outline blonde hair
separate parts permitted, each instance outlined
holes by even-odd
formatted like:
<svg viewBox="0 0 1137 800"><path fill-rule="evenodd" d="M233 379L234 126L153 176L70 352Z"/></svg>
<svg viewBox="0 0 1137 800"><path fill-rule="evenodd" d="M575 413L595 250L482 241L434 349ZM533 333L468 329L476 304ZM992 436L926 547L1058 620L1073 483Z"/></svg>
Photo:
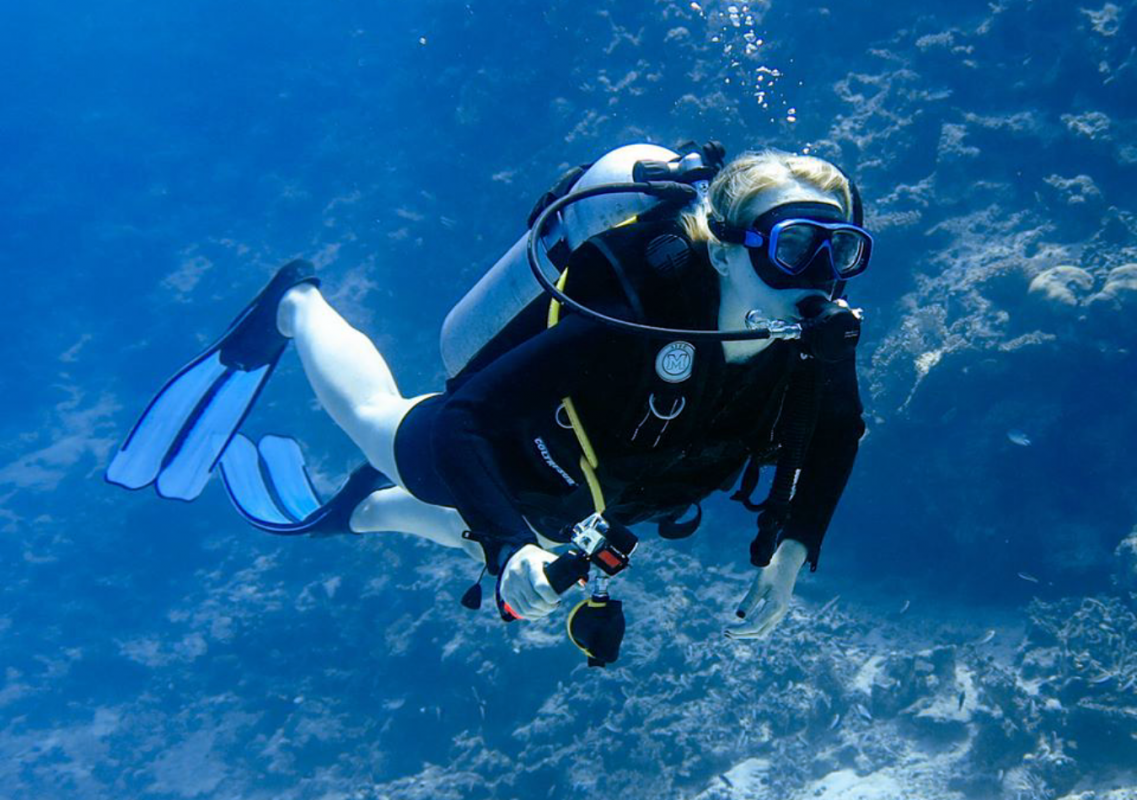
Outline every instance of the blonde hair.
<svg viewBox="0 0 1137 800"><path fill-rule="evenodd" d="M707 201L682 215L680 221L691 241L717 241L707 225L708 214L712 212L733 227L746 227L754 221L743 217L746 209L758 194L794 180L821 192L833 194L840 202L847 220L852 218L853 199L849 181L839 169L830 163L817 157L793 154L771 149L761 151L744 153L734 159L722 169L710 184Z"/></svg>

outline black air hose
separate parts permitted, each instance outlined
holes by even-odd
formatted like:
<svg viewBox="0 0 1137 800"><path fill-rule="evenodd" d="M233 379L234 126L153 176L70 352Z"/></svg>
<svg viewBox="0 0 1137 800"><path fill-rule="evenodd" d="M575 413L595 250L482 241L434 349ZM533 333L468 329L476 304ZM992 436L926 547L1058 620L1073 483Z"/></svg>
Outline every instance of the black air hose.
<svg viewBox="0 0 1137 800"><path fill-rule="evenodd" d="M761 513L758 519L758 533L751 544L750 553L751 563L758 568L768 565L779 542L780 535L787 521L798 473L802 467L815 429L820 406L820 394L818 384L820 365L815 358L799 358L789 383L783 405L785 411L779 426L778 437L780 451L770 492L767 498L761 505Z"/></svg>

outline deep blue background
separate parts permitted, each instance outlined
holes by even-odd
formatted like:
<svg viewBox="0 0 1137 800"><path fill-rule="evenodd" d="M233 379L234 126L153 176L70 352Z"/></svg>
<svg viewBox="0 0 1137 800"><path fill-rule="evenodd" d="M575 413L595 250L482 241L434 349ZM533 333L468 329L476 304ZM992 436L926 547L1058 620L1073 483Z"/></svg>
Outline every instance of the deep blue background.
<svg viewBox="0 0 1137 800"><path fill-rule="evenodd" d="M477 570L456 556L398 539L278 541L238 525L216 486L191 508L103 485L106 460L157 385L218 331L282 260L313 258L335 303L378 343L407 394L441 386L436 334L446 311L518 235L531 203L562 170L624 142L721 138L732 152L769 144L833 157L860 180L880 256L852 296L869 313L861 363L870 434L805 599L850 596L891 607L911 597L945 619L1016 612L1031 596L1082 595L1108 588L1117 568L1111 551L1135 522L1133 301L1061 307L1027 291L1033 276L1060 263L1083 267L1100 290L1110 269L1136 261L1131 49L1134 16L1127 4L1098 30L1089 14L1058 2L850 6L774 3L755 28L767 41L756 60L736 62L742 31L723 26L725 3L707 3L705 16L675 2L431 3L7 3L0 10L0 329L4 389L0 425L0 791L6 797L215 796L318 797L411 777L433 762L461 796L479 796L473 775L502 773L527 738L517 734L577 660L559 641L558 622L526 635L465 614L454 601ZM653 550L639 576L641 632L665 618L706 646L745 585L750 518L717 502L699 539ZM302 434L325 488L334 484L359 457L315 407L294 359L285 362L253 425ZM673 786L699 786L747 750L718 750L693 774L658 773ZM761 63L785 72L764 110L740 83ZM636 681L683 670L677 646L636 663ZM677 586L698 597L717 584L704 612L646 605ZM1050 177L1088 176L1095 191L1073 201ZM921 382L913 364L933 350L943 356ZM633 772L655 770L650 752L635 751ZM1008 441L1015 428L1031 436L1030 448ZM413 787L390 785L392 796L413 796ZM454 744L464 730L485 741Z"/></svg>

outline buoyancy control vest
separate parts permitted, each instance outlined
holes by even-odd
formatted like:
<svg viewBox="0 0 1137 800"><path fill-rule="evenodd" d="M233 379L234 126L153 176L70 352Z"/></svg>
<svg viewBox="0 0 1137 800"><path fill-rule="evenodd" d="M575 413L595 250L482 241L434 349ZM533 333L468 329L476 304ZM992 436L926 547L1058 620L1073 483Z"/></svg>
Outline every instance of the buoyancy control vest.
<svg viewBox="0 0 1137 800"><path fill-rule="evenodd" d="M642 179L645 161L664 172L657 180L673 180L668 174L681 174L685 163L699 171L691 204L703 200L710 177L722 166L723 149L715 142L684 155L655 145L631 145L613 150L593 164L573 169L540 199L529 218L530 228L452 310L443 325L441 345L452 389L492 360L544 329L550 303L545 295L554 283L572 298L603 294L587 284L595 279L617 287L633 323L711 333L717 327L718 287L712 273L692 282L688 270L706 266L705 245L690 243L674 223L686 205L625 191L608 196L590 196L557 210L554 222L541 218L568 195ZM778 434L789 432L792 446L758 451L750 441L736 443L746 449L739 453L723 453L716 463L732 465L729 474L720 474L710 454L702 481L684 475L684 492L673 492L669 499L644 486L632 487L638 495L623 515L628 522L656 519L662 535L672 539L694 532L701 514L683 525L675 522L682 510L715 489L732 486L749 456L750 462L741 488L734 498L763 513L751 556L756 566L766 564L786 517L793 484L816 419L814 382L816 370L796 368L796 381L781 380L759 416L764 419L771 408L779 412L795 381L804 410L778 426ZM721 386L723 359L720 339L692 336L663 340L649 335L643 345L652 351L640 370L640 389L632 394L644 403L627 402L624 419L609 419L603 427L617 438L608 445L626 443L651 450L662 446L669 428L679 433L681 417ZM748 501L757 481L757 468L765 463L779 463L774 490L767 502L756 506ZM608 271L564 274L571 255L590 248L598 252ZM609 242L621 239L617 229L630 221L636 222L631 240L643 246L631 254L614 252ZM798 361L799 343L787 343L788 363ZM854 186L854 216L859 224L862 204ZM691 376L718 367L718 380ZM539 268L550 286L535 280ZM535 247L544 253L543 263L534 258Z"/></svg>
<svg viewBox="0 0 1137 800"><path fill-rule="evenodd" d="M576 398L582 419L587 419L592 439L603 444L607 469L601 470L606 484L613 488L617 518L624 523L656 521L664 538L679 538L694 532L700 520L699 499L734 484L748 458L757 466L776 463L782 406L800 353L796 343L778 342L744 364L728 364L720 341L641 336L621 339L629 362L618 392L598 392ZM613 229L589 240L573 254L564 283L565 292L592 307L611 309L620 318L679 329L710 330L717 325L720 302L718 276L709 263L704 242L691 242L673 217ZM750 490L735 499L749 501ZM686 515L688 523L675 522Z"/></svg>

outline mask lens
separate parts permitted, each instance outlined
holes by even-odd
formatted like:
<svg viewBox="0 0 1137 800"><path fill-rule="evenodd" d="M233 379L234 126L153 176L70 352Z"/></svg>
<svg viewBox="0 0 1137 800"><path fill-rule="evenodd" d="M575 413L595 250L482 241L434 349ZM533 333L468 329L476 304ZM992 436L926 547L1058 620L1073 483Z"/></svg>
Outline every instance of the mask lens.
<svg viewBox="0 0 1137 800"><path fill-rule="evenodd" d="M843 275L856 271L860 264L865 246L864 238L858 233L851 231L837 231L832 234L831 243L834 264L838 272Z"/></svg>
<svg viewBox="0 0 1137 800"><path fill-rule="evenodd" d="M805 223L790 224L782 229L778 236L774 256L781 266L795 275L807 266L815 253L818 242L818 234L822 232L813 226Z"/></svg>

